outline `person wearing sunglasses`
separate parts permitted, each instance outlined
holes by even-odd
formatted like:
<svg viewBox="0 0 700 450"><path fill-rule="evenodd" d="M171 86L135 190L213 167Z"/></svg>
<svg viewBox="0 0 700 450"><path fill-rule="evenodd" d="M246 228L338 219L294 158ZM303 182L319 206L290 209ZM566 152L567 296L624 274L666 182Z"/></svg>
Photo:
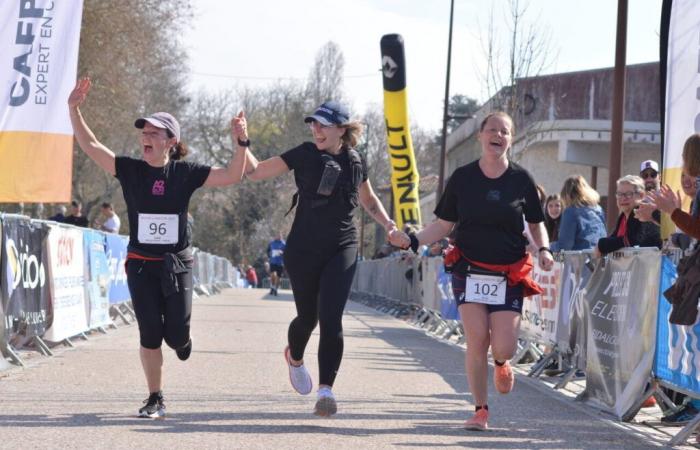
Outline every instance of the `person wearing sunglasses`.
<svg viewBox="0 0 700 450"><path fill-rule="evenodd" d="M659 226L653 222L642 222L635 216L636 210L641 203L645 196L645 183L639 176L627 175L617 180L616 202L620 213L615 228L610 236L599 239L596 250L597 255L602 255L610 253L625 247L656 247L661 248L662 244Z"/></svg>
<svg viewBox="0 0 700 450"><path fill-rule="evenodd" d="M642 178L644 185L644 190L647 192L654 191L658 191L660 186L659 167L657 162L653 160L646 160L641 163L640 170L640 178Z"/></svg>

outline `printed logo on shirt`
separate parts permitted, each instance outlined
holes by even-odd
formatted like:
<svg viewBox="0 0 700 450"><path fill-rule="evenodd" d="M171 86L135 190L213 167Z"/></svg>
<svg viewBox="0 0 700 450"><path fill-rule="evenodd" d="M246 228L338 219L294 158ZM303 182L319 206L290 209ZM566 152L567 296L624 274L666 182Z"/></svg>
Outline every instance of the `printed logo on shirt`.
<svg viewBox="0 0 700 450"><path fill-rule="evenodd" d="M496 190L491 190L487 192L486 196L486 200L489 201L499 201L500 199L500 191Z"/></svg>
<svg viewBox="0 0 700 450"><path fill-rule="evenodd" d="M519 308L519 301L518 299L514 299L512 302L512 307L515 308Z"/></svg>
<svg viewBox="0 0 700 450"><path fill-rule="evenodd" d="M152 195L156 195L160 196L164 195L165 191L165 184L164 180L156 180L153 185L152 190Z"/></svg>

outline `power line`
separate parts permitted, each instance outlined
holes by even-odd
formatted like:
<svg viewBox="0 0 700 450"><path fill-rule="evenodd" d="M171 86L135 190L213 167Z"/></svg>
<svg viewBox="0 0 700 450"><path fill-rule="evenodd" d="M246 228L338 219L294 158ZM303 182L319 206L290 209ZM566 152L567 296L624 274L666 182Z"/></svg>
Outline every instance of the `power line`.
<svg viewBox="0 0 700 450"><path fill-rule="evenodd" d="M229 79L248 80L305 80L309 77L294 77L284 76L276 77L254 76L209 73L197 72L189 72L193 75L207 77L225 78ZM359 78L378 77L382 71L380 69L375 73L368 74L350 75L344 76L344 78Z"/></svg>

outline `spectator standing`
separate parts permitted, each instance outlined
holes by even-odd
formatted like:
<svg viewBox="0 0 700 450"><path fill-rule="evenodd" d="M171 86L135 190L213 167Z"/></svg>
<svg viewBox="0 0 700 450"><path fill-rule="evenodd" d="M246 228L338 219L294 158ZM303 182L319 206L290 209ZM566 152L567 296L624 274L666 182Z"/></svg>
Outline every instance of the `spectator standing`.
<svg viewBox="0 0 700 450"><path fill-rule="evenodd" d="M60 205L60 206L56 208L56 213L55 215L48 218L48 220L54 221L57 222L64 222L66 217L65 215L67 211L67 209L64 205Z"/></svg>
<svg viewBox="0 0 700 450"><path fill-rule="evenodd" d="M73 200L71 203L71 214L65 217L63 222L69 224L82 227L89 227L89 223L87 218L82 215L82 203L77 200Z"/></svg>
<svg viewBox="0 0 700 450"><path fill-rule="evenodd" d="M95 223L95 227L100 230L105 232L110 233L118 234L120 229L121 223L120 219L114 211L112 204L108 202L104 202L101 206L101 215Z"/></svg>
<svg viewBox="0 0 700 450"><path fill-rule="evenodd" d="M561 192L561 199L566 207L562 214L558 239L550 245L552 251L569 250L586 250L594 248L600 239L607 235L604 214L599 204L600 196L586 181L581 175L575 175L566 180Z"/></svg>

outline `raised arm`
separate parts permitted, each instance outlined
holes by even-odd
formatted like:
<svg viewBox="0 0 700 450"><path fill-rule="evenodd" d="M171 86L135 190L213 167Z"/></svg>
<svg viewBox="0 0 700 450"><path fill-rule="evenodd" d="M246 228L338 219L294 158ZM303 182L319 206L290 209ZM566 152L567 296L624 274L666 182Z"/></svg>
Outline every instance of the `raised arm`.
<svg viewBox="0 0 700 450"><path fill-rule="evenodd" d="M236 131L236 124L245 119L244 112L240 111L238 115L231 120L231 134L234 150L231 160L226 168L216 167L212 167L210 172L203 186L214 187L241 183L245 168L247 148L247 143L243 140L238 139L238 135Z"/></svg>
<svg viewBox="0 0 700 450"><path fill-rule="evenodd" d="M74 89L68 98L69 114L75 138L81 148L87 155L91 159L101 168L110 174L114 176L116 172L115 165L115 154L109 149L97 140L97 139L86 123L80 111L79 106L84 102L91 87L91 83L90 79L86 77L78 80Z"/></svg>
<svg viewBox="0 0 700 450"><path fill-rule="evenodd" d="M257 160L248 147L244 146L245 161L243 166L245 175L248 179L255 181L263 180L276 177L289 171L289 168L282 158L276 156L261 162ZM247 121L242 111L237 117L232 120L232 139L237 142L248 142L247 125Z"/></svg>

